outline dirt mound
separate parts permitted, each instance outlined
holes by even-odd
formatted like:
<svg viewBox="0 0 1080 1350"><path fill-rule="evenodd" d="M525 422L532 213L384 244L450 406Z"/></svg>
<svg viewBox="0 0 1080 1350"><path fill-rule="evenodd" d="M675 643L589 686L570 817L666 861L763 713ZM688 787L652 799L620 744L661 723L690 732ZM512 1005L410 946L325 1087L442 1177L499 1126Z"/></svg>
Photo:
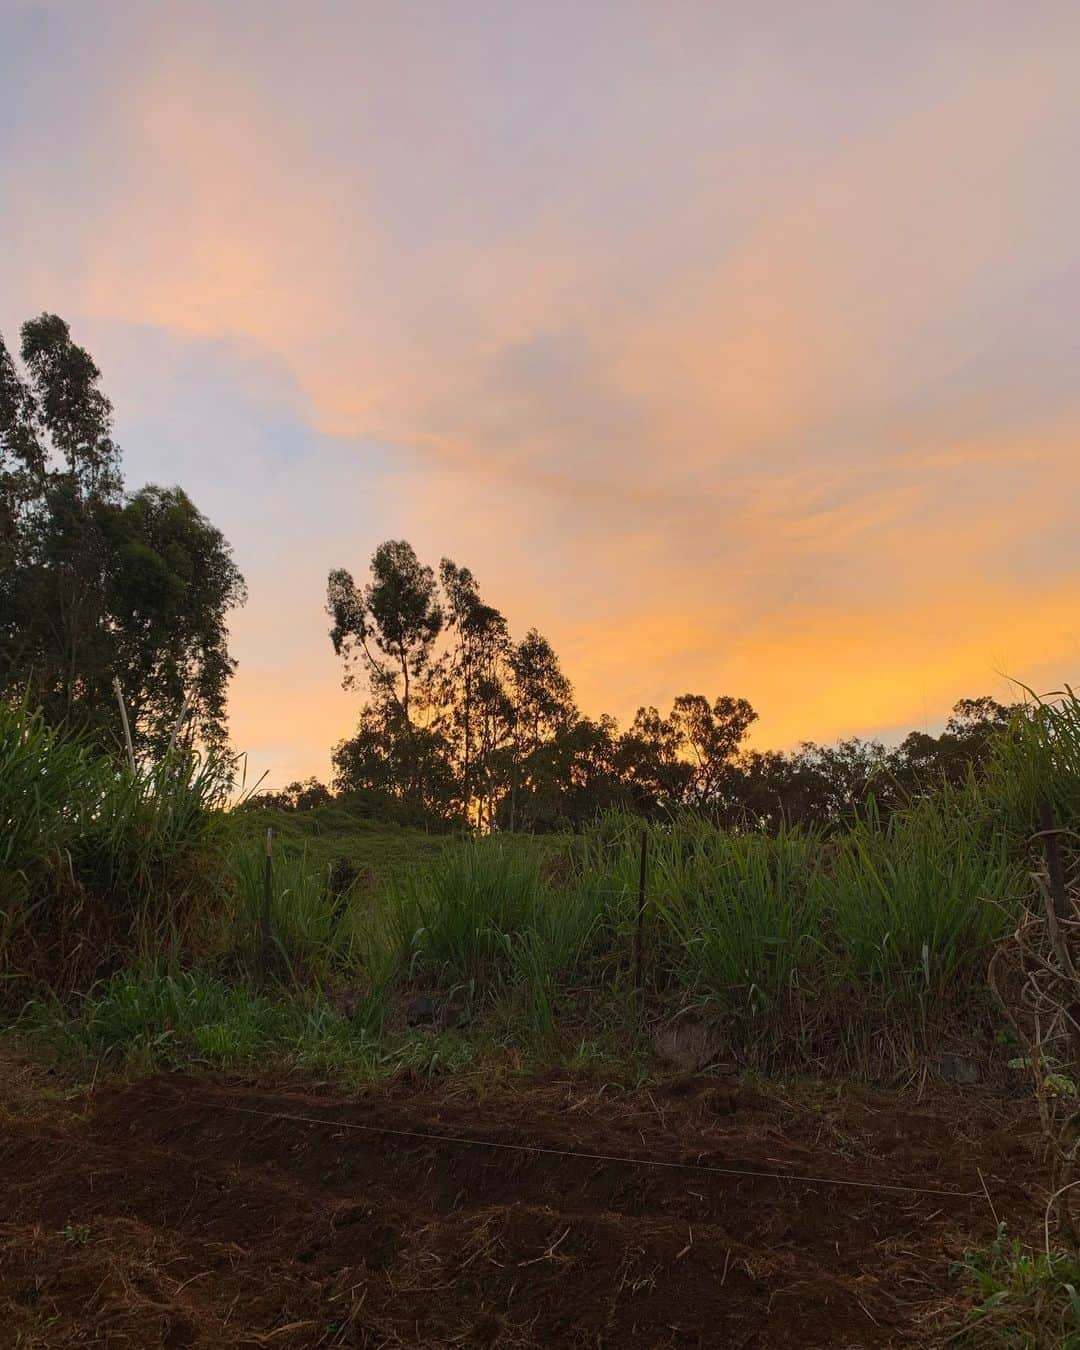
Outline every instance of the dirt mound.
<svg viewBox="0 0 1080 1350"><path fill-rule="evenodd" d="M477 1093L460 1085L429 1087L402 1082L351 1099L217 1078L163 1077L60 1102L8 1072L0 1096L0 1343L29 1347L108 1346L438 1347L443 1346L793 1347L934 1344L950 1294L949 1264L967 1247L991 1239L995 1225L978 1169L998 1209L1019 1230L1035 1215L1034 1132L987 1095L949 1093L917 1106L874 1094L787 1101L709 1078L684 1079L660 1090L627 1092L561 1077Z"/></svg>

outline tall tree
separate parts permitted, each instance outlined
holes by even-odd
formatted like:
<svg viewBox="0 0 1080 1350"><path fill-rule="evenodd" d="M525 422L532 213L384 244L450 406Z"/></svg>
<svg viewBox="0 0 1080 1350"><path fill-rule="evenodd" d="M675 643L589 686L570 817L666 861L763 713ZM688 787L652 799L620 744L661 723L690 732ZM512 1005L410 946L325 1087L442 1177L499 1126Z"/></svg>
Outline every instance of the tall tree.
<svg viewBox="0 0 1080 1350"><path fill-rule="evenodd" d="M212 742L223 741L226 688L234 666L227 653L226 611L244 600L244 584L225 541L178 489L146 488L127 500L123 494L119 450L112 437L112 406L99 387L99 369L59 316L44 314L22 326L22 374L0 338L0 697L28 688L50 719L104 730L117 724L111 681L118 675L134 711L136 748L149 749L164 740L188 699L188 734Z"/></svg>
<svg viewBox="0 0 1080 1350"><path fill-rule="evenodd" d="M757 714L747 700L724 695L717 697L711 706L705 696L686 694L675 699L670 720L681 740L693 769L689 789L690 800L697 806L705 806L716 800L721 786L752 723L757 720Z"/></svg>
<svg viewBox="0 0 1080 1350"><path fill-rule="evenodd" d="M473 573L444 557L440 565L440 579L445 599L446 623L454 641L443 667L443 697L456 740L460 767L460 796L467 817L481 824L492 792L493 757L502 743L509 720L509 702L504 679L510 643L506 619L498 610L482 601Z"/></svg>
<svg viewBox="0 0 1080 1350"><path fill-rule="evenodd" d="M370 582L361 590L346 569L333 570L328 577L328 610L334 621L330 636L336 653L345 659L347 686L354 682L357 663L365 668L374 691L396 702L408 726L413 725L413 686L429 674L433 646L442 629L444 620L433 570L420 562L407 541L386 541L376 549L370 564Z"/></svg>
<svg viewBox="0 0 1080 1350"><path fill-rule="evenodd" d="M654 815L683 803L694 772L693 766L684 756L684 739L680 728L672 717L664 718L654 706L639 708L631 725L618 741L618 757L619 775L625 784L633 807L647 815Z"/></svg>
<svg viewBox="0 0 1080 1350"><path fill-rule="evenodd" d="M244 602L247 592L223 535L203 516L182 489L147 486L136 493L119 509L109 511L101 526L106 541L105 602L110 618L113 653L123 681L138 739L160 751L181 706L187 707L185 734L219 746L226 741L226 688L236 665L228 651L227 612Z"/></svg>
<svg viewBox="0 0 1080 1350"><path fill-rule="evenodd" d="M406 724L401 707L392 700L385 699L368 703L361 708L355 733L338 744L332 752L335 789L346 796L357 793L375 793L419 808L445 819L456 814L457 784L446 738L438 727L420 727Z"/></svg>
<svg viewBox="0 0 1080 1350"><path fill-rule="evenodd" d="M534 628L529 630L523 639L512 647L508 656L510 679L511 748L509 769L510 829L516 826L516 803L519 791L532 792L539 784L532 780L531 770L537 767L534 757L540 748L574 723L578 716L572 686L562 670L558 657L549 641Z"/></svg>

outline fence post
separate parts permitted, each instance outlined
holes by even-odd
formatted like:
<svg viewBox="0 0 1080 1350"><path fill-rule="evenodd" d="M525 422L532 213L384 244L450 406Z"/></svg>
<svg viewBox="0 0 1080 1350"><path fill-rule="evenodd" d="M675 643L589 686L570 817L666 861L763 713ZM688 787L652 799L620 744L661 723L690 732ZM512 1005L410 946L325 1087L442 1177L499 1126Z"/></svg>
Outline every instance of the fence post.
<svg viewBox="0 0 1080 1350"><path fill-rule="evenodd" d="M646 900L648 840L648 828L643 826L641 834L638 903L634 958L634 986L640 995L642 991L644 931Z"/></svg>
<svg viewBox="0 0 1080 1350"><path fill-rule="evenodd" d="M271 926L271 912L273 892L273 870L272 847L273 831L269 827L266 832L266 846L265 851L262 904L259 928L260 946L259 957L260 979L264 985L269 977L272 937Z"/></svg>
<svg viewBox="0 0 1080 1350"><path fill-rule="evenodd" d="M129 721L120 681L118 676L114 675L113 680L113 686L119 706L129 765L133 776L136 772L136 764Z"/></svg>
<svg viewBox="0 0 1080 1350"><path fill-rule="evenodd" d="M1068 918L1068 903L1065 883L1064 868L1054 815L1049 800L1043 799L1039 804L1039 820L1046 860L1049 888L1055 917L1060 921Z"/></svg>

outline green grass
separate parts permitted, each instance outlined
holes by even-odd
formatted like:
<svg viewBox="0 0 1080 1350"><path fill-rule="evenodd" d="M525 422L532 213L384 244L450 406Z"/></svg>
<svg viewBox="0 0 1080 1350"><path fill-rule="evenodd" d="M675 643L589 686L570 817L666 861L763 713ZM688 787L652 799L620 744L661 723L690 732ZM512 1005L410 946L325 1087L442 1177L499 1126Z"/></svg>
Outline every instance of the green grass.
<svg viewBox="0 0 1080 1350"><path fill-rule="evenodd" d="M646 917L645 946L652 981L678 990L684 1003L734 1014L763 1015L785 1007L819 959L819 906L811 885L821 845L816 833L782 832L777 835L726 832L688 814L669 827L652 826L647 831ZM625 955L634 945L639 897L642 826L628 822L615 834L610 823L585 842L579 885L591 894L598 919L609 931L609 950Z"/></svg>
<svg viewBox="0 0 1080 1350"><path fill-rule="evenodd" d="M478 1005L514 990L518 1001L532 1012L535 1027L551 1030L555 1018L550 993L571 983L584 967L598 920L587 896L577 887L554 884L548 870L550 849L532 841L497 837L470 842L445 852L438 862L405 874L388 892L379 922L371 928L373 943L382 942L383 969L411 983L457 992Z"/></svg>
<svg viewBox="0 0 1080 1350"><path fill-rule="evenodd" d="M203 931L221 905L226 868L227 817L222 809L228 786L229 766L219 759L176 752L156 764L132 769L92 748L85 740L56 731L25 705L0 704L0 990L8 1001L37 979L67 993L87 984L101 967L119 960L169 949L196 955Z"/></svg>
<svg viewBox="0 0 1080 1350"><path fill-rule="evenodd" d="M872 811L831 844L815 877L819 912L829 937L827 983L831 994L869 1007L877 1023L921 1026L948 1005L953 990L978 980L989 949L1014 926L1015 917L1030 888L1024 856L994 818L992 804L974 783L958 790L948 787L897 812L883 825Z"/></svg>
<svg viewBox="0 0 1080 1350"><path fill-rule="evenodd" d="M1034 709L1004 739L986 780L926 793L883 820L872 808L851 824L829 832L722 830L690 814L660 825L611 814L577 838L438 836L372 820L341 805L296 812L223 811L220 766L184 757L134 773L49 730L25 709L0 709L0 853L2 973L28 992L85 993L97 975L126 962L234 987L239 1001L228 1015L247 1027L249 996L306 1009L293 1044L321 1043L326 998L346 988L371 1011L364 1032L373 1034L418 990L467 1003L477 1020L469 1035L521 1046L555 1038L569 1055L585 1043L639 1045L641 1007L651 1019L697 1009L725 1026L732 1056L761 1068L806 1063L871 1076L894 1071L950 1036L979 1032L986 1017L985 963L1030 896L1033 814L1049 798L1063 828L1080 824L1080 703L1070 694ZM71 973L39 959L118 932L125 941ZM274 830L269 961L264 959L261 926L266 828ZM641 833L648 839L641 990L635 990ZM206 1033L181 1042L209 1054ZM137 1040L137 1015L115 1044ZM102 913L115 925L93 928Z"/></svg>
<svg viewBox="0 0 1080 1350"><path fill-rule="evenodd" d="M1080 1256L1064 1251L1032 1251L1016 1239L1009 1239L1002 1224L993 1245L985 1252L968 1253L954 1269L973 1305L966 1323L953 1338L953 1343L974 1346L1022 1347L1032 1350L1080 1350Z"/></svg>
<svg viewBox="0 0 1080 1350"><path fill-rule="evenodd" d="M368 882L384 882L406 873L419 864L435 860L460 843L460 836L428 833L415 828L369 819L343 806L327 806L292 812L248 809L231 813L230 824L238 840L261 846L268 828L273 831L276 850L290 855L304 854L311 866L328 876L333 864L347 858Z"/></svg>
<svg viewBox="0 0 1080 1350"><path fill-rule="evenodd" d="M1030 702L1027 716L1015 718L999 744L990 766L987 788L1002 826L1013 836L1027 836L1040 828L1040 803L1047 803L1057 825L1074 831L1080 829L1080 699L1068 685L1061 691L1041 699L1028 690Z"/></svg>
<svg viewBox="0 0 1080 1350"><path fill-rule="evenodd" d="M184 1068L301 1071L338 1078L347 1083L363 1083L407 1067L424 1072L461 1068L477 1057L478 1046L453 1030L436 1036L413 1034L388 1037L379 1034L379 1004L365 1010L368 1016L346 1018L324 1001L279 989L263 993L205 970L171 971L150 967L123 971L97 987L74 1017L54 1003L39 1000L25 1008L18 1027L46 1042L65 1059L88 1065L105 1059L137 1072Z"/></svg>

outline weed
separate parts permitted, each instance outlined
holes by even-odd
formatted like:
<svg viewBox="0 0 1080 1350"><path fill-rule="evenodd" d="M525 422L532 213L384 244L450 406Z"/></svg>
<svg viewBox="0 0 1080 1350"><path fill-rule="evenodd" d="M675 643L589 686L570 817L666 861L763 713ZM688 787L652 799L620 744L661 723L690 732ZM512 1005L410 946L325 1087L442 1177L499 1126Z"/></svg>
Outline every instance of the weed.
<svg viewBox="0 0 1080 1350"><path fill-rule="evenodd" d="M963 1281L965 1294L976 1304L957 1340L968 1344L1030 1347L1035 1350L1080 1350L1080 1256L1062 1251L1030 1251L1016 1238L1009 1239L1002 1223L988 1252L969 1252L953 1270Z"/></svg>

